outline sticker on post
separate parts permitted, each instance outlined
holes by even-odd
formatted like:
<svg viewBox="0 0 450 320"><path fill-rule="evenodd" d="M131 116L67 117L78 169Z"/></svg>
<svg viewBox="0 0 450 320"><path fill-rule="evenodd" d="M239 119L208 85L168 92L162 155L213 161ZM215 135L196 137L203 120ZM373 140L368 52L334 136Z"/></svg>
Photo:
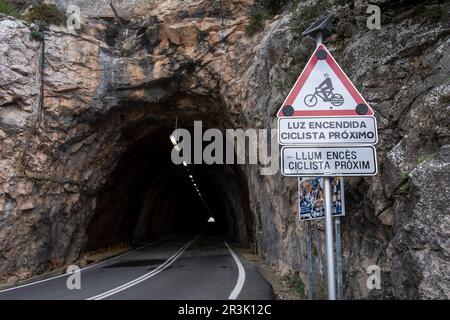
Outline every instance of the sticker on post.
<svg viewBox="0 0 450 320"><path fill-rule="evenodd" d="M299 179L299 184L298 188L299 194L299 218L301 221L324 218L325 216L324 185L323 179L327 179L320 177L310 178L304 177ZM331 212L333 217L341 216L345 216L344 187L344 179L341 177L331 177L331 201L332 205Z"/></svg>

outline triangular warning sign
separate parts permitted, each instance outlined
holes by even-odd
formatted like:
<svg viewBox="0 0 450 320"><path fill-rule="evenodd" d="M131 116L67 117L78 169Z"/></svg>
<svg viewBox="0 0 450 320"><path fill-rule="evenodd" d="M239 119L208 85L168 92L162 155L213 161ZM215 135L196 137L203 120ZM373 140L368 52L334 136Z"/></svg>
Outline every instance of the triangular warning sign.
<svg viewBox="0 0 450 320"><path fill-rule="evenodd" d="M293 87L278 113L279 118L295 116L310 116L314 117L329 116L373 116L373 111L340 67L324 45L319 45L312 56Z"/></svg>

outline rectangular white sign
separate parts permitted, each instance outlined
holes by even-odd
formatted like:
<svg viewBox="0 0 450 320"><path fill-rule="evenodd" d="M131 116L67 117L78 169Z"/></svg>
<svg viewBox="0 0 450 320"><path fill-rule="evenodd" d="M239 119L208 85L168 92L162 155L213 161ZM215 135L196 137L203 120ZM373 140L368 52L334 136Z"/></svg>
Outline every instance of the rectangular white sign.
<svg viewBox="0 0 450 320"><path fill-rule="evenodd" d="M354 117L297 117L279 118L278 122L279 138L280 145L315 145L320 144L324 145L337 144L366 144L375 145L378 141L376 118L369 116L356 116Z"/></svg>
<svg viewBox="0 0 450 320"><path fill-rule="evenodd" d="M372 176L377 174L376 152L374 147L370 146L327 147L297 147L282 147L282 165L281 163L282 174L286 176Z"/></svg>

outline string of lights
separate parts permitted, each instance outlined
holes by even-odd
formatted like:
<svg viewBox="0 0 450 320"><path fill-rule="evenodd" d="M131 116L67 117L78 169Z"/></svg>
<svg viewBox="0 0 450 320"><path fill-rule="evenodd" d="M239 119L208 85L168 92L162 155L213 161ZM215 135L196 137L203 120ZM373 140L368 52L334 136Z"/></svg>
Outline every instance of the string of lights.
<svg viewBox="0 0 450 320"><path fill-rule="evenodd" d="M204 207L210 216L208 222L215 222L214 216L206 203L206 202L203 195L200 190L193 173L186 161L183 161L182 164L185 168L188 176L191 182L193 187L198 195L198 196ZM175 150L179 152L180 150L177 139L175 136L171 135L170 138Z"/></svg>

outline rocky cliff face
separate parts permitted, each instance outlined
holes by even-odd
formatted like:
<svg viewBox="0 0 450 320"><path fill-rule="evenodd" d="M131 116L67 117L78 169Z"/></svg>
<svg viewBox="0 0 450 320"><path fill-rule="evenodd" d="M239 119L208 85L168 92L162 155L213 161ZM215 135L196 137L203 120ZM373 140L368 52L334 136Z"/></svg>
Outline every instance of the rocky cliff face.
<svg viewBox="0 0 450 320"><path fill-rule="evenodd" d="M218 1L208 0L135 1L133 6L118 0L116 6L128 29L125 33L113 22L107 1L80 1L69 1L80 6L84 19L81 35L72 35L53 27L45 32L45 42L35 40L24 22L0 15L0 279L12 282L78 260L87 244L87 226L98 205L98 196L125 151L138 140L156 132L161 123L174 123L176 114L187 124L203 119L210 128L276 128L275 115L286 93L286 87L276 85L295 64L300 64L312 51L314 41L297 37L294 29L303 21L294 21L288 11L267 20L263 31L249 37L245 32L253 0ZM449 3L428 1L396 5L379 0L383 18L381 30L366 29L366 4L359 1L334 1L332 8L336 15L336 32L325 43L375 111L379 126L380 142L377 148L381 173L373 178L346 178L347 216L342 219L345 298L450 298L449 260L450 136L450 46ZM306 256L305 225L297 220L297 179L262 175L258 166L246 165L243 169L248 186L252 227L238 231L236 238L250 238L258 252L280 271L298 270L305 280ZM319 297L325 285L324 231L322 222L314 222L315 291ZM368 291L366 268L374 263L382 268L382 290ZM292 6L290 12L312 12L322 1ZM65 11L68 1L52 1ZM248 220L243 213L237 224L244 225Z"/></svg>

